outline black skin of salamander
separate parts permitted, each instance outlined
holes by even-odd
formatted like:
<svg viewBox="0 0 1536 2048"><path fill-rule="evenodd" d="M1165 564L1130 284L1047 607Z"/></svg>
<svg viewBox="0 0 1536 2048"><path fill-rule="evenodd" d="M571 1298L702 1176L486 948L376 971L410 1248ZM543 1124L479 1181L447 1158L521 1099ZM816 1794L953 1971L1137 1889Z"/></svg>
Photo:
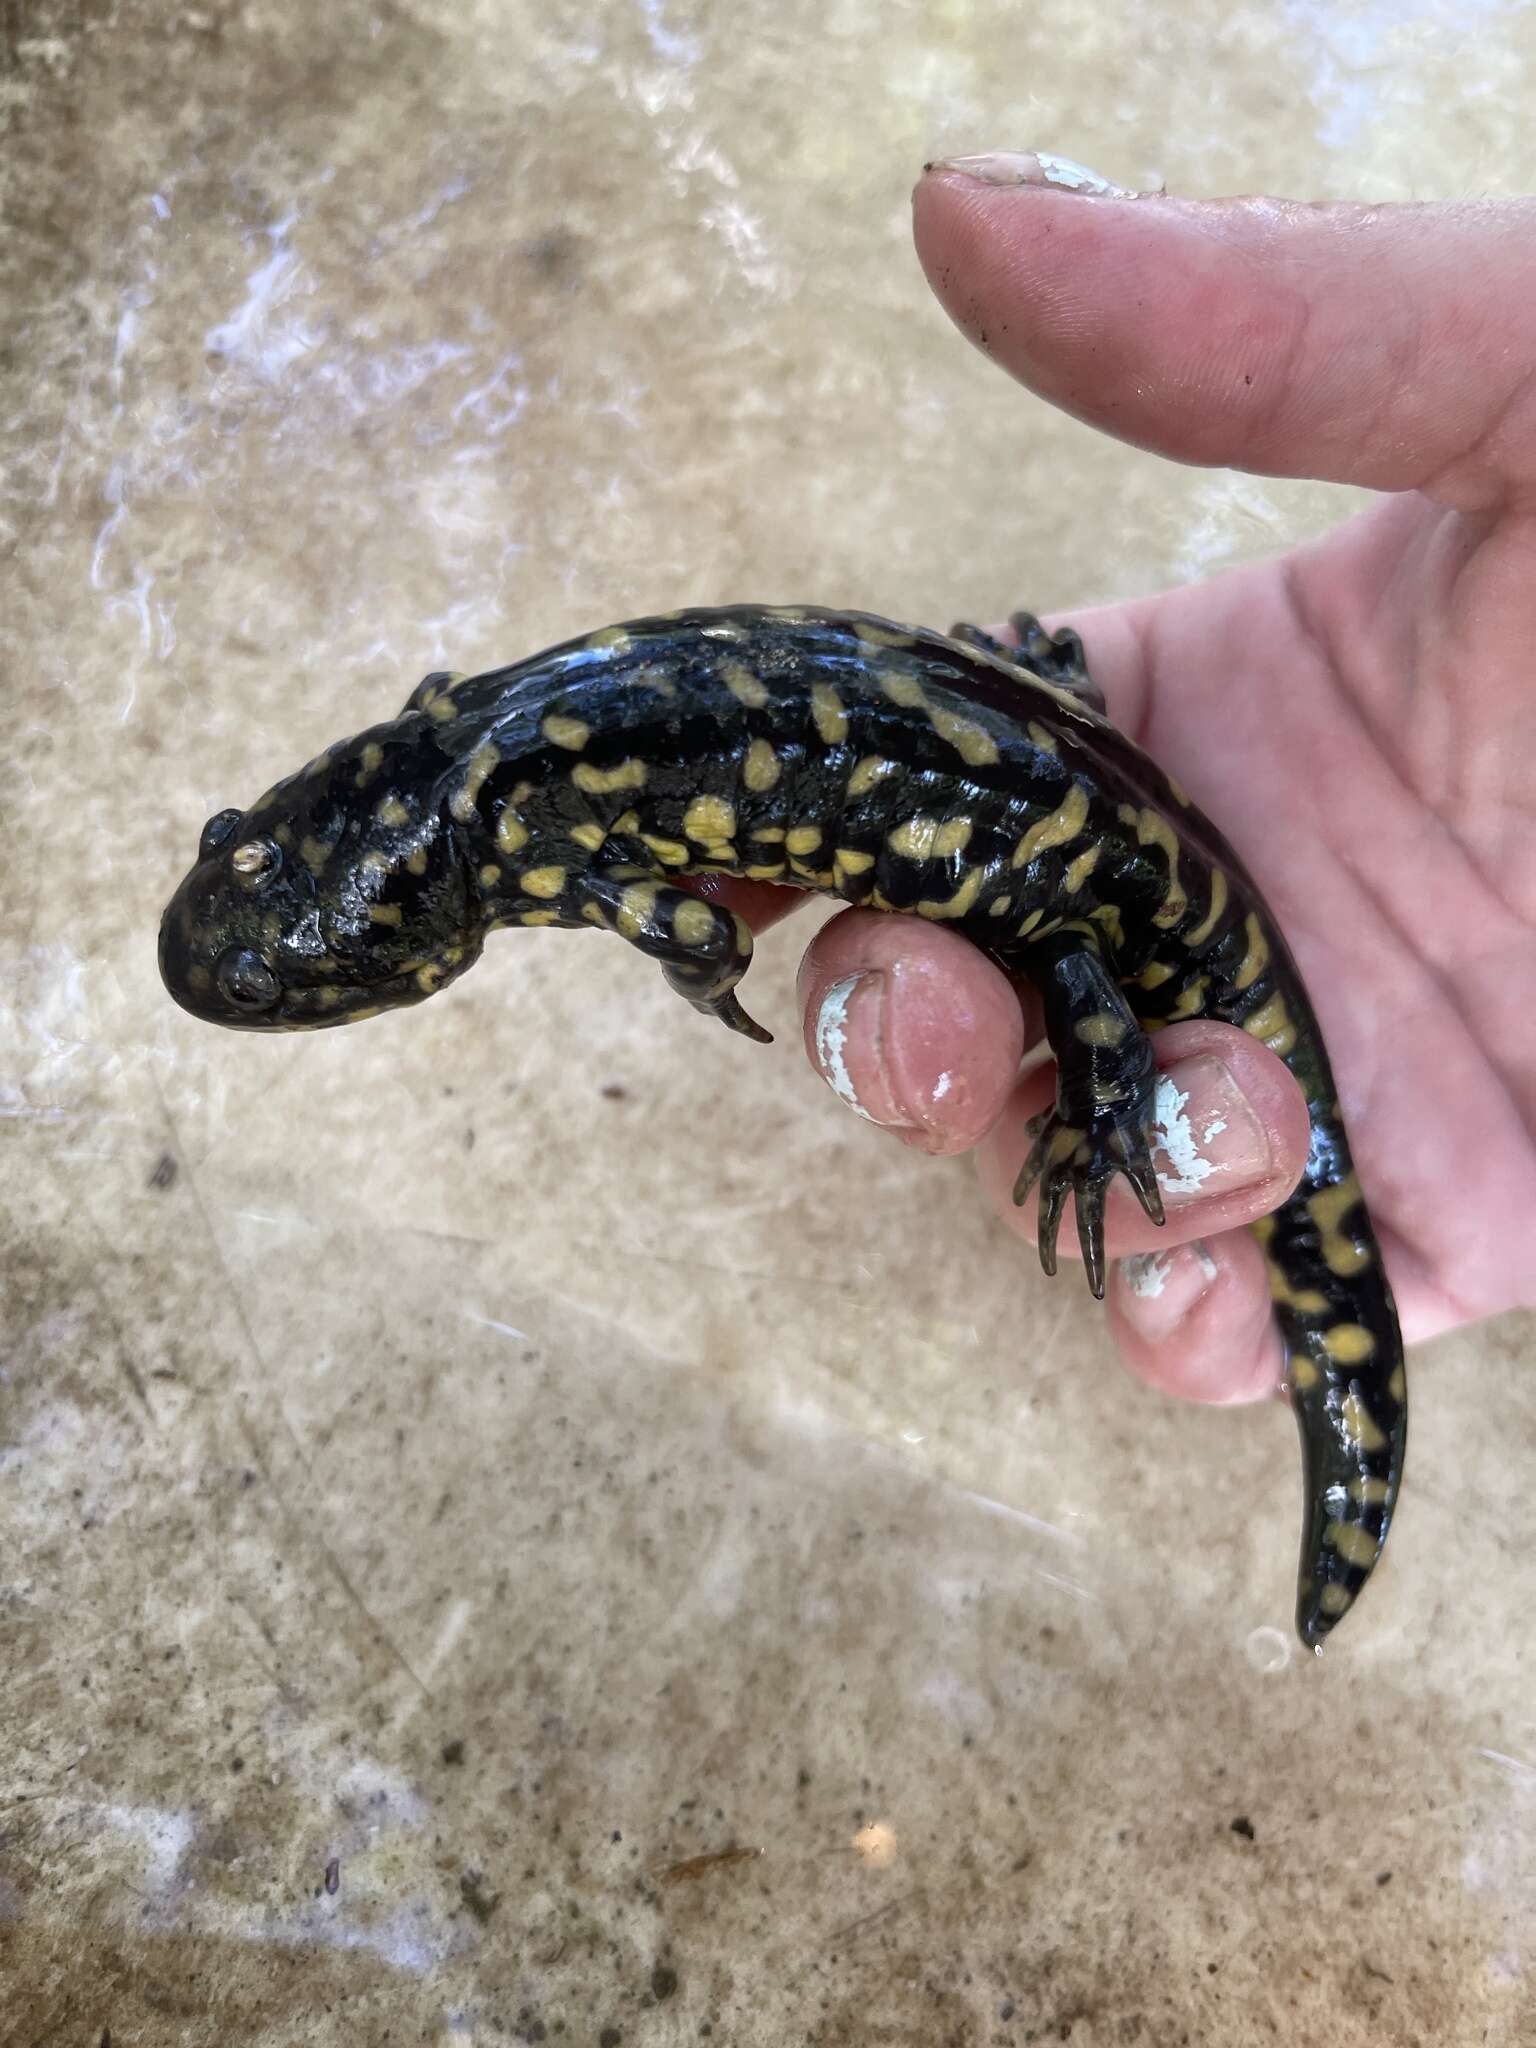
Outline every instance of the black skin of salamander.
<svg viewBox="0 0 1536 2048"><path fill-rule="evenodd" d="M160 966L170 994L197 1017L240 1029L297 1029L351 1021L426 998L472 965L490 929L531 924L620 931L698 1008L761 1038L735 995L752 947L744 922L677 883L705 871L746 874L948 923L1039 992L1059 1078L1055 1106L1035 1123L1016 1198L1039 1181L1041 1263L1054 1271L1057 1226L1070 1193L1091 1287L1103 1292L1103 1196L1117 1173L1162 1220L1151 1155L1155 1077L1148 1034L1172 1020L1207 1016L1248 1028L1283 1057L1308 1099L1312 1141L1305 1175L1287 1202L1255 1227L1269 1270L1305 1456L1305 1512L1297 1616L1302 1641L1317 1647L1360 1591L1384 1544L1403 1467L1407 1400L1397 1317L1352 1164L1318 1027L1289 949L1228 842L1141 751L1106 721L1075 634L1048 636L1028 614L1016 614L1017 650L965 626L948 636L821 609L742 606L633 621L476 677L427 676L398 717L334 746L244 811L216 815L161 925Z"/></svg>

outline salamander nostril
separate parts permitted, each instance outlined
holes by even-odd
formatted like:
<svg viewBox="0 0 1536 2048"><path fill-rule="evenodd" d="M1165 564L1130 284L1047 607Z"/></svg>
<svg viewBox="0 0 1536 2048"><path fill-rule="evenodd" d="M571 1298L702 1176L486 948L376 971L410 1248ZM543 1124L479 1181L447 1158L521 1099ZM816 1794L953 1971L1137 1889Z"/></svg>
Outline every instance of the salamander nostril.
<svg viewBox="0 0 1536 2048"><path fill-rule="evenodd" d="M219 960L216 970L217 983L224 996L237 1008L254 1011L270 1008L276 1003L281 992L277 977L258 953L249 948L227 951Z"/></svg>
<svg viewBox="0 0 1536 2048"><path fill-rule="evenodd" d="M207 821L202 830L199 845L199 860L206 859L228 840L243 815L238 809L230 808L218 812Z"/></svg>

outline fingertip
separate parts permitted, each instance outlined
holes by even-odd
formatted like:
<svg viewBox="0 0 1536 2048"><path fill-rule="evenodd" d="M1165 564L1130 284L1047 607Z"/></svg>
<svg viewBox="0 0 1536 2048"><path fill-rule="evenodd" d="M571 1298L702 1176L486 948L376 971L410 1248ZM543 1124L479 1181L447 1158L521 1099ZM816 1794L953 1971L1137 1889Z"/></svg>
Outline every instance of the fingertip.
<svg viewBox="0 0 1536 2048"><path fill-rule="evenodd" d="M1240 1404L1267 1398L1281 1386L1284 1362L1279 1333L1273 1321L1266 1278L1259 1249L1247 1232L1231 1231L1216 1237L1122 1258L1112 1270L1107 1298L1111 1331L1128 1367L1139 1378L1169 1395L1210 1404Z"/></svg>
<svg viewBox="0 0 1536 2048"><path fill-rule="evenodd" d="M814 1068L847 1106L923 1151L946 1155L973 1147L999 1115L1013 1086L1023 1048L1023 1019L1018 1001L1007 979L987 957L957 935L913 921L848 910L824 926L806 953L800 976L806 1050Z"/></svg>

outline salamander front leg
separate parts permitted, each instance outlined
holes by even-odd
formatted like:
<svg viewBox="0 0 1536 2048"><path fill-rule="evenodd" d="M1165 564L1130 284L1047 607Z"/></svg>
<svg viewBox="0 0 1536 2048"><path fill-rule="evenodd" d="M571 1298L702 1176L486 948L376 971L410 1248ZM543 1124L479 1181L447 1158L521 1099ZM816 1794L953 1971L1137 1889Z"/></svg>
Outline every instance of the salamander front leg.
<svg viewBox="0 0 1536 2048"><path fill-rule="evenodd" d="M1081 638L1072 628L1063 628L1049 635L1034 615L1020 610L1010 616L1009 624L1018 636L1018 645L1006 644L978 627L961 623L951 627L950 637L1003 657L1075 696L1088 708L1103 717L1106 709L1103 693L1088 672Z"/></svg>
<svg viewBox="0 0 1536 2048"><path fill-rule="evenodd" d="M582 884L582 915L592 922L613 929L643 953L661 962L665 980L696 1009L718 1018L730 1028L762 1043L772 1043L772 1036L743 1010L734 991L752 956L752 932L739 916L674 886L653 879L620 880L593 873Z"/></svg>
<svg viewBox="0 0 1536 2048"><path fill-rule="evenodd" d="M1038 1238L1043 1270L1055 1274L1058 1225L1069 1192L1074 1198L1079 1239L1092 1293L1102 1299L1105 1282L1103 1214L1107 1189L1116 1174L1124 1174L1154 1224L1164 1223L1163 1204L1151 1160L1156 1073L1150 1041L1136 1020L1089 935L1064 929L1023 956L1023 968L1042 998L1047 1034L1058 1067L1055 1106L1032 1120L1027 1129L1034 1142L1014 1188L1014 1202L1021 1205L1038 1179L1041 1185Z"/></svg>

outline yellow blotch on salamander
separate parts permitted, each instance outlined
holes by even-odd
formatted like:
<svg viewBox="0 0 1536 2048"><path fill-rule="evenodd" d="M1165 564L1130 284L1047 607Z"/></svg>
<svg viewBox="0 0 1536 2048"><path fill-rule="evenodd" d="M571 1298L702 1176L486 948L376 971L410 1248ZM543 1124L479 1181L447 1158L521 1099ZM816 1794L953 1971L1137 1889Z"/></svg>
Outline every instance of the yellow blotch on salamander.
<svg viewBox="0 0 1536 2048"><path fill-rule="evenodd" d="M312 873L318 876L324 869L335 849L335 843L324 841L314 837L306 836L301 843L300 854L302 860Z"/></svg>
<svg viewBox="0 0 1536 2048"><path fill-rule="evenodd" d="M1323 1332L1322 1341L1329 1355L1337 1364L1351 1365L1362 1363L1373 1355L1376 1349L1376 1338L1361 1325L1353 1323L1338 1323Z"/></svg>
<svg viewBox="0 0 1536 2048"><path fill-rule="evenodd" d="M549 714L541 721L541 731L552 744L566 751L578 752L585 747L591 735L590 727L582 720L558 714Z"/></svg>
<svg viewBox="0 0 1536 2048"><path fill-rule="evenodd" d="M1060 749L1056 737L1036 721L1029 721L1027 725L1027 733L1033 744L1041 750L1056 755Z"/></svg>
<svg viewBox="0 0 1536 2048"><path fill-rule="evenodd" d="M747 789L755 793L763 793L777 785L781 772L781 763L773 747L765 739L757 738L750 743L743 764L743 781Z"/></svg>
<svg viewBox="0 0 1536 2048"><path fill-rule="evenodd" d="M866 873L874 866L875 856L867 851L848 848L838 848L834 853L834 876L839 881Z"/></svg>
<svg viewBox="0 0 1536 2048"><path fill-rule="evenodd" d="M1229 888L1227 875L1221 867L1214 867L1211 872L1209 905L1205 917L1196 925L1183 934L1185 946L1198 947L1211 937L1228 902Z"/></svg>
<svg viewBox="0 0 1536 2048"><path fill-rule="evenodd" d="M429 716L436 722L443 723L449 722L456 716L456 708L452 699L446 691L433 697L425 707Z"/></svg>
<svg viewBox="0 0 1536 2048"><path fill-rule="evenodd" d="M542 898L552 898L558 895L565 885L566 873L564 867L549 865L523 871L519 877L519 887L523 893Z"/></svg>
<svg viewBox="0 0 1536 2048"><path fill-rule="evenodd" d="M620 654L628 651L633 643L630 634L621 627L611 626L593 634L582 644L590 651Z"/></svg>
<svg viewBox="0 0 1536 2048"><path fill-rule="evenodd" d="M888 698L900 707L910 709L927 709L926 695L922 682L904 670L884 669L877 672L877 681Z"/></svg>
<svg viewBox="0 0 1536 2048"><path fill-rule="evenodd" d="M947 900L921 900L915 907L918 914L932 920L958 919L965 916L973 908L979 894L986 871L982 866L972 867L953 895Z"/></svg>
<svg viewBox="0 0 1536 2048"><path fill-rule="evenodd" d="M743 663L727 659L720 664L720 676L733 696L747 709L761 709L769 702L769 691L761 679Z"/></svg>
<svg viewBox="0 0 1536 2048"><path fill-rule="evenodd" d="M1025 867L1041 853L1055 847L1067 844L1079 836L1088 818L1089 802L1087 791L1082 784L1074 782L1056 809L1030 827L1020 840L1014 852L1012 864L1015 869Z"/></svg>
<svg viewBox="0 0 1536 2048"><path fill-rule="evenodd" d="M916 644L911 634L864 619L854 621L854 630L857 638L866 644L889 649L908 649Z"/></svg>
<svg viewBox="0 0 1536 2048"><path fill-rule="evenodd" d="M795 857L802 857L816 851L821 845L823 836L821 828L813 825L801 825L790 829L786 834L784 843L788 854Z"/></svg>
<svg viewBox="0 0 1536 2048"><path fill-rule="evenodd" d="M1239 991L1247 990L1269 964L1271 948L1255 914L1249 913L1245 919L1245 929L1248 940L1247 950L1233 977L1233 987Z"/></svg>
<svg viewBox="0 0 1536 2048"><path fill-rule="evenodd" d="M868 794L882 780L898 772L896 763L878 756L871 755L863 758L855 767L848 779L847 794L850 799L858 799Z"/></svg>
<svg viewBox="0 0 1536 2048"><path fill-rule="evenodd" d="M448 807L452 816L460 823L468 823L475 819L479 794L484 784L501 759L499 748L488 740L476 748L467 767L463 783L450 795Z"/></svg>
<svg viewBox="0 0 1536 2048"><path fill-rule="evenodd" d="M586 794L600 795L637 790L645 785L647 778L647 764L639 758L631 758L604 770L588 762L579 763L572 769L571 780L574 787Z"/></svg>
<svg viewBox="0 0 1536 2048"><path fill-rule="evenodd" d="M1378 1451L1386 1447L1387 1439L1358 1394L1352 1393L1344 1397L1340 1407L1340 1420L1348 1440L1355 1446L1368 1452Z"/></svg>
<svg viewBox="0 0 1536 2048"><path fill-rule="evenodd" d="M501 871L495 864L487 863L479 868L479 880L482 886L487 889L496 887L501 879Z"/></svg>
<svg viewBox="0 0 1536 2048"><path fill-rule="evenodd" d="M834 689L822 680L812 684L811 699L812 718L823 744L830 746L840 744L847 739L848 721L845 707Z"/></svg>
<svg viewBox="0 0 1536 2048"><path fill-rule="evenodd" d="M622 937L632 940L640 936L654 916L658 890L654 882L637 882L626 887L621 898L615 921L617 930Z"/></svg>
<svg viewBox="0 0 1536 2048"><path fill-rule="evenodd" d="M358 771L354 779L354 786L362 790L383 765L384 755L382 747L377 742L368 742L362 750Z"/></svg>
<svg viewBox="0 0 1536 2048"><path fill-rule="evenodd" d="M390 828L403 828L411 822L410 814L406 807L396 795L391 794L383 799L375 808L374 816L379 823Z"/></svg>
<svg viewBox="0 0 1536 2048"><path fill-rule="evenodd" d="M691 898L678 906L673 919L674 935L686 946L700 946L708 943L715 933L715 920L710 908L703 902Z"/></svg>
<svg viewBox="0 0 1536 2048"><path fill-rule="evenodd" d="M665 865L681 867L687 865L691 857L689 848L682 843L642 832L639 836L642 842L655 857Z"/></svg>
<svg viewBox="0 0 1536 2048"><path fill-rule="evenodd" d="M1347 1492L1350 1498L1361 1505L1385 1505L1390 1491L1389 1482L1382 1477L1353 1477L1347 1484Z"/></svg>
<svg viewBox="0 0 1536 2048"><path fill-rule="evenodd" d="M1068 893L1075 893L1080 889L1097 864L1102 852L1102 843L1096 841L1068 865L1064 874L1064 887Z"/></svg>
<svg viewBox="0 0 1536 2048"><path fill-rule="evenodd" d="M558 922L560 913L553 908L526 911L519 914L519 922L524 926L549 926Z"/></svg>
<svg viewBox="0 0 1536 2048"><path fill-rule="evenodd" d="M397 903L375 903L369 905L369 920L376 924L388 926L399 926L402 921L402 907Z"/></svg>
<svg viewBox="0 0 1536 2048"><path fill-rule="evenodd" d="M992 736L976 721L942 708L930 707L930 719L936 731L961 757L970 767L994 764L999 760L998 748Z"/></svg>
<svg viewBox="0 0 1536 2048"><path fill-rule="evenodd" d="M1153 915L1152 922L1161 928L1168 928L1177 923L1187 908L1188 898L1178 876L1179 850L1176 834L1170 822L1149 806L1136 813L1136 828L1139 845L1155 847L1165 855L1168 865L1168 881L1162 905Z"/></svg>
<svg viewBox="0 0 1536 2048"><path fill-rule="evenodd" d="M413 875L420 876L426 874L428 863L428 855L425 847L415 847L406 857L406 866Z"/></svg>
<svg viewBox="0 0 1536 2048"><path fill-rule="evenodd" d="M1298 1314L1317 1315L1325 1313L1330 1305L1325 1295L1318 1289L1295 1286L1275 1259L1266 1257L1266 1266L1271 1299L1278 1305L1288 1307ZM1273 1236L1273 1218L1263 1219L1271 1225L1269 1236ZM1254 1226L1254 1234L1258 1236L1258 1228Z"/></svg>
<svg viewBox="0 0 1536 2048"><path fill-rule="evenodd" d="M1201 975L1186 985L1179 995L1169 1016L1168 1022L1180 1021L1201 1015L1208 986L1208 976Z"/></svg>
<svg viewBox="0 0 1536 2048"><path fill-rule="evenodd" d="M888 835L887 843L891 850L902 857L917 860L949 857L963 850L972 836L973 825L971 820L963 818L941 820L934 816L919 814L905 821Z"/></svg>
<svg viewBox="0 0 1536 2048"><path fill-rule="evenodd" d="M1297 1034L1283 997L1277 991L1259 1010L1243 1021L1243 1029L1260 1040L1278 1055L1283 1057L1295 1049Z"/></svg>
<svg viewBox="0 0 1536 2048"><path fill-rule="evenodd" d="M497 846L504 855L513 855L528 843L529 836L528 830L511 806L507 805L499 814L496 830Z"/></svg>
<svg viewBox="0 0 1536 2048"><path fill-rule="evenodd" d="M590 853L595 853L601 848L607 836L604 828L594 821L580 823L570 828L568 836L575 843Z"/></svg>
<svg viewBox="0 0 1536 2048"><path fill-rule="evenodd" d="M1074 1028L1074 1034L1080 1043L1095 1048L1111 1049L1123 1043L1128 1026L1125 1020L1111 1011L1093 1014L1078 1021Z"/></svg>
<svg viewBox="0 0 1536 2048"><path fill-rule="evenodd" d="M1299 1391L1308 1391L1319 1383L1320 1373L1315 1363L1305 1353L1293 1353L1288 1359L1288 1376L1292 1385Z"/></svg>
<svg viewBox="0 0 1536 2048"><path fill-rule="evenodd" d="M1357 1524L1333 1521L1326 1526L1325 1539L1347 1563L1362 1568L1368 1567L1374 1560L1379 1546L1377 1540L1364 1528Z"/></svg>
<svg viewBox="0 0 1536 2048"><path fill-rule="evenodd" d="M1145 990L1155 989L1173 978L1177 970L1172 965L1158 961L1151 961L1137 978L1137 985Z"/></svg>
<svg viewBox="0 0 1536 2048"><path fill-rule="evenodd" d="M700 795L690 802L683 817L683 831L688 839L706 843L730 840L736 831L736 810L729 801L717 795Z"/></svg>

